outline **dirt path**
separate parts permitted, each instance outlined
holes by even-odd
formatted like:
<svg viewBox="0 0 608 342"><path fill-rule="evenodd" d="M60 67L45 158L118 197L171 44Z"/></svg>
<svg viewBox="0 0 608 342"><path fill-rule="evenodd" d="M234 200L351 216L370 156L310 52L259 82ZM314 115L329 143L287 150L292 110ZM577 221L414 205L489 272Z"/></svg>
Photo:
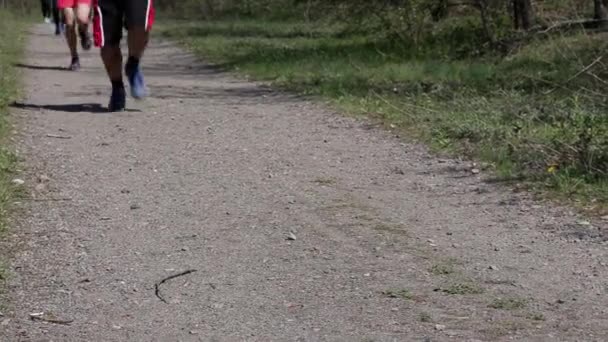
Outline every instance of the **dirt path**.
<svg viewBox="0 0 608 342"><path fill-rule="evenodd" d="M0 341L524 341L608 341L608 233L602 222L584 223L568 210L543 205L483 181L484 176L470 174L466 163L432 157L422 147L406 143L363 121L343 117L310 102L217 72L212 68L194 63L192 57L167 43L153 42L144 68L153 96L143 103L129 103L133 111L117 114L99 113L98 103L106 104L107 84L100 61L93 51L82 59L84 68L79 74L52 69L68 62L63 44L40 27L31 36L26 64L27 97L14 113L22 127L20 149L28 164L24 177L37 201L23 201L24 212L9 243L1 247L14 250L9 291L13 301L0 319ZM197 271L160 284L161 301L155 294L155 283L188 269ZM30 313L45 313L41 318L72 322L48 322L30 319Z"/></svg>

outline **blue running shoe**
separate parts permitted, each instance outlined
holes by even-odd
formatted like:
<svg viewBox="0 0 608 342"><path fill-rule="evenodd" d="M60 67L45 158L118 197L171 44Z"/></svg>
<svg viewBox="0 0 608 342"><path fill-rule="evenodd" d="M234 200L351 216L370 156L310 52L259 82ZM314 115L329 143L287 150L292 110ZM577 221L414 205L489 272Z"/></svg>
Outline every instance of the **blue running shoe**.
<svg viewBox="0 0 608 342"><path fill-rule="evenodd" d="M130 86L130 92L132 97L136 99L142 99L147 96L147 94L143 75L138 65L133 63L127 63L125 67L125 73L127 76Z"/></svg>
<svg viewBox="0 0 608 342"><path fill-rule="evenodd" d="M113 88L110 100L108 107L109 112L120 112L125 110L126 104L126 93L124 88Z"/></svg>

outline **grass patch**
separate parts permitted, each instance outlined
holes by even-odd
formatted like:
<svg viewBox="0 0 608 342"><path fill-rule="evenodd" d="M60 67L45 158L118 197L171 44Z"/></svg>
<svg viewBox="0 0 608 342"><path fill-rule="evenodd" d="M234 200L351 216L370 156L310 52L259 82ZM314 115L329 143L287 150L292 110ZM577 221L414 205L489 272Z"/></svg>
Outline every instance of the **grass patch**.
<svg viewBox="0 0 608 342"><path fill-rule="evenodd" d="M485 335L487 339L492 341L500 339L502 337L516 333L518 331L526 328L526 325L520 322L516 321L502 321L483 326L479 330L479 332Z"/></svg>
<svg viewBox="0 0 608 342"><path fill-rule="evenodd" d="M608 116L604 115L608 102L603 94L608 71L603 63L597 63L589 73L573 78L584 66L589 64L608 47L607 35L576 34L555 38L534 40L507 57L488 54L474 55L461 53L479 42L461 41L475 36L476 29L467 18L441 22L426 44L415 49L402 45L392 44L376 32L363 30L347 31L338 25L314 22L271 22L260 20L242 20L166 23L161 30L164 36L178 41L196 53L226 69L238 71L258 79L271 81L277 86L327 99L349 113L377 118L440 150L466 155L488 162L502 179L522 178L531 185L543 190L549 189L565 198L580 198L608 204Z"/></svg>
<svg viewBox="0 0 608 342"><path fill-rule="evenodd" d="M18 85L17 72L14 65L19 59L21 55L23 42L23 24L10 13L4 11L0 13L0 233L6 229L6 221L10 202L14 192L14 188L11 182L13 172L17 160L15 156L7 146L7 138L10 133L11 129L7 116L9 104L17 98L18 94Z"/></svg>
<svg viewBox="0 0 608 342"><path fill-rule="evenodd" d="M432 317L429 313L423 312L418 315L418 317L419 321L425 323L429 323L433 321L432 318Z"/></svg>
<svg viewBox="0 0 608 342"><path fill-rule="evenodd" d="M388 297L391 298L398 298L406 300L410 300L414 297L408 289L393 289L391 290L386 290L382 292L383 295Z"/></svg>
<svg viewBox="0 0 608 342"><path fill-rule="evenodd" d="M0 264L0 283L5 281L7 278L7 274L5 266L2 264Z"/></svg>
<svg viewBox="0 0 608 342"><path fill-rule="evenodd" d="M545 321L545 316L541 313L530 313L528 316L528 318L534 321Z"/></svg>
<svg viewBox="0 0 608 342"><path fill-rule="evenodd" d="M455 271L454 265L451 263L440 263L434 265L430 268L430 272L435 275L449 275L454 273Z"/></svg>
<svg viewBox="0 0 608 342"><path fill-rule="evenodd" d="M332 185L336 183L336 180L332 178L326 178L321 177L314 179L313 182L314 183L321 185Z"/></svg>
<svg viewBox="0 0 608 342"><path fill-rule="evenodd" d="M456 282L452 283L445 287L440 289L440 291L450 295L475 295L484 293L484 289L480 286L472 282L468 281L463 281L461 282Z"/></svg>
<svg viewBox="0 0 608 342"><path fill-rule="evenodd" d="M372 227L375 231L390 233L404 236L408 236L409 235L405 225L402 224L386 223L381 222L376 224Z"/></svg>
<svg viewBox="0 0 608 342"><path fill-rule="evenodd" d="M17 98L19 86L18 77L14 64L20 59L24 40L24 23L7 11L0 11L0 239L2 239L7 228L7 222L10 206L13 200L17 190L12 183L12 179L14 175L17 159L8 146L8 137L11 131L11 127L8 118L8 105ZM0 252L0 307L2 304L2 286L7 277L7 271L2 260L3 255Z"/></svg>
<svg viewBox="0 0 608 342"><path fill-rule="evenodd" d="M491 308L503 310L516 310L525 308L527 304L527 300L519 298L497 298L488 306Z"/></svg>

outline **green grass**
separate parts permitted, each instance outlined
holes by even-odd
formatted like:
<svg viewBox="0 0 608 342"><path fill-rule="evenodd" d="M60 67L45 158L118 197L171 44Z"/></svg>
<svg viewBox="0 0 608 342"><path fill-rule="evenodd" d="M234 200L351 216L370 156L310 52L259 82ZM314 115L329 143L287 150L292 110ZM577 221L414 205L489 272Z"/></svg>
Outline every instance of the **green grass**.
<svg viewBox="0 0 608 342"><path fill-rule="evenodd" d="M449 275L454 273L455 269L453 263L437 263L430 267L430 272L435 275Z"/></svg>
<svg viewBox="0 0 608 342"><path fill-rule="evenodd" d="M411 293L408 289L393 289L389 290L386 290L382 292L382 294L390 298L401 298L399 299L409 300L413 298L413 296Z"/></svg>
<svg viewBox="0 0 608 342"><path fill-rule="evenodd" d="M423 312L421 312L418 316L419 321L425 323L429 323L433 321L432 317L429 313Z"/></svg>
<svg viewBox="0 0 608 342"><path fill-rule="evenodd" d="M16 162L16 158L7 145L7 139L11 129L7 116L9 104L17 98L18 94L19 85L17 72L14 66L21 56L23 40L23 25L13 16L6 12L0 12L0 232L5 229L6 220L11 197L14 191L11 181L14 168Z"/></svg>
<svg viewBox="0 0 608 342"><path fill-rule="evenodd" d="M523 179L529 184L542 190L549 190L566 198L579 198L608 204L608 117L605 113L608 102L603 94L608 73L608 66L598 62L585 73L579 73L608 47L607 36L578 34L549 38L538 38L508 56L484 53L478 47L483 43L470 37L477 37L478 23L465 18L443 22L426 39L426 43L416 48L392 43L376 32L345 31L343 27L321 23L277 22L246 20L166 23L161 29L164 36L176 40L221 68L237 71L257 79L270 81L280 87L329 100L343 110L352 114L370 116L399 129L439 150L469 156L492 164L500 180Z"/></svg>
<svg viewBox="0 0 608 342"><path fill-rule="evenodd" d="M16 191L11 181L14 175L15 165L17 161L15 156L8 145L8 137L11 131L11 127L7 117L9 104L18 96L19 83L17 71L13 65L18 61L22 51L24 33L23 32L24 25L16 17L5 11L0 12L0 238L1 240L7 228L7 220L11 203ZM0 286L8 276L3 266L4 264L1 259L2 255L0 252Z"/></svg>
<svg viewBox="0 0 608 342"><path fill-rule="evenodd" d="M443 288L440 290L443 292L450 295L474 295L481 294L485 292L483 288L477 284L471 281L464 281L460 282L454 282Z"/></svg>
<svg viewBox="0 0 608 342"><path fill-rule="evenodd" d="M537 321L545 321L545 316L541 313L531 313L527 316L530 320Z"/></svg>
<svg viewBox="0 0 608 342"><path fill-rule="evenodd" d="M0 232L5 229L6 220L12 196L15 190L11 182L16 161L16 158L8 146L8 135L10 134L11 128L8 118L8 107L11 102L15 100L19 93L19 86L17 70L14 65L19 59L21 55L24 39L23 30L24 24L9 13L5 12L0 12Z"/></svg>
<svg viewBox="0 0 608 342"><path fill-rule="evenodd" d="M519 298L497 298L488 306L491 308L503 310L516 310L525 308L527 304L527 300Z"/></svg>

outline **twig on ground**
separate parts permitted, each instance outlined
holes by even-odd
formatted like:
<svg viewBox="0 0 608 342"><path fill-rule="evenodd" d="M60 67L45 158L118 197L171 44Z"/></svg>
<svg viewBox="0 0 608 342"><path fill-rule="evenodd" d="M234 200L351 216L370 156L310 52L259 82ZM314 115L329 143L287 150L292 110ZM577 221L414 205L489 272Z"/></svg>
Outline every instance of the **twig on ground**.
<svg viewBox="0 0 608 342"><path fill-rule="evenodd" d="M214 290L216 290L218 285L232 286L235 284L233 283L207 283L207 285L211 287Z"/></svg>
<svg viewBox="0 0 608 342"><path fill-rule="evenodd" d="M50 138L65 139L69 139L73 138L71 136L67 136L51 134L47 134L46 136Z"/></svg>
<svg viewBox="0 0 608 342"><path fill-rule="evenodd" d="M184 276L197 271L197 270L194 269L190 269L174 275L169 276L163 279L155 284L155 294L159 299L165 303L169 303L161 296L160 290L160 286L167 281L179 277Z"/></svg>
<svg viewBox="0 0 608 342"><path fill-rule="evenodd" d="M596 24L600 24L606 21L602 20L592 19L583 19L581 20L573 20L561 22L559 22L541 31L536 32L539 34L545 34L556 29L564 27L581 25L579 26L585 27L585 25Z"/></svg>
<svg viewBox="0 0 608 342"><path fill-rule="evenodd" d="M603 85L608 85L608 82L604 80L595 74L591 72L587 71L585 73L590 76L594 78L601 83L605 84Z"/></svg>
<svg viewBox="0 0 608 342"><path fill-rule="evenodd" d="M562 87L568 83L575 79L582 74L584 74L596 64L602 60L603 56L604 55L597 57L593 62L586 66L574 75L569 78L561 84ZM555 87L544 94L547 95L555 91L556 89Z"/></svg>
<svg viewBox="0 0 608 342"><path fill-rule="evenodd" d="M36 202L55 201L72 201L72 198L20 198L23 200L33 201Z"/></svg>
<svg viewBox="0 0 608 342"><path fill-rule="evenodd" d="M349 64L357 70L357 71L362 72L362 68L355 63L350 57L349 59Z"/></svg>
<svg viewBox="0 0 608 342"><path fill-rule="evenodd" d="M56 324L64 325L68 325L74 322L74 320L64 320L49 318L45 318L43 313L37 313L33 314L30 314L30 318L35 321L41 321Z"/></svg>

